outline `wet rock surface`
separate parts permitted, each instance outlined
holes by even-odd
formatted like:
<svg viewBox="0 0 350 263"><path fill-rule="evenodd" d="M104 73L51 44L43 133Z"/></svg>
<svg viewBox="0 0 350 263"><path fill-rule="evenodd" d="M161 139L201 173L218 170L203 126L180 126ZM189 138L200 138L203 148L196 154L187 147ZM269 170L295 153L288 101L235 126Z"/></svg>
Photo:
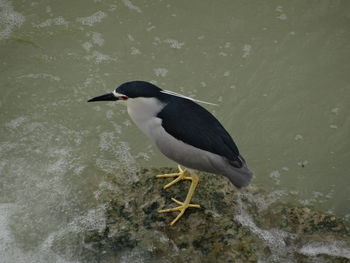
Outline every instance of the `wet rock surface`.
<svg viewBox="0 0 350 263"><path fill-rule="evenodd" d="M251 262L349 262L350 240L349 229L342 220L332 215L318 212L309 207L293 206L289 204L278 203L266 204L263 198L268 194L253 187L238 191L222 176L204 174L200 173L200 181L191 203L202 205L200 209L190 207L181 219L173 226L168 226L178 212L165 213L159 214L158 210L177 206L171 200L172 196L181 201L185 199L190 183L186 181L178 183L168 189L162 187L172 179L156 179L154 175L175 172L175 169L163 169L142 169L139 181L128 185L117 186L113 191L104 193L107 203L105 213L106 221L104 229L87 231L76 236L76 242L83 242L86 249L77 253L89 262ZM313 249L312 244L320 244L326 247L336 244L335 248L328 250ZM53 246L59 254L65 254L63 249L57 241ZM119 185L112 176L111 184Z"/></svg>

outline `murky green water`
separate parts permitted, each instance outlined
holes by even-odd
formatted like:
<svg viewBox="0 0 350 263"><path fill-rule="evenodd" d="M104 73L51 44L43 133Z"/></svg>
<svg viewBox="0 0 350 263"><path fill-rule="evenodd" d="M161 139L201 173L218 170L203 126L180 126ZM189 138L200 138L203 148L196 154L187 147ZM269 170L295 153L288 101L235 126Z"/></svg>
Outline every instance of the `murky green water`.
<svg viewBox="0 0 350 263"><path fill-rule="evenodd" d="M8 262L28 262L65 261L58 255L51 253L48 245L50 238L84 215L90 215L89 223L99 225L101 217L94 209L103 205L104 177L114 173L123 184L136 180L133 172L142 166L173 166L130 121L124 107L113 103L87 104L87 99L111 90L123 82L136 79L151 81L163 88L208 101L219 103L220 107L207 106L230 132L255 173L253 184L276 193L276 198L313 206L349 220L350 122L350 1L144 1L128 0L50 1L0 0L0 201L1 217L0 250ZM127 170L130 175L126 178L121 175L120 170Z"/></svg>

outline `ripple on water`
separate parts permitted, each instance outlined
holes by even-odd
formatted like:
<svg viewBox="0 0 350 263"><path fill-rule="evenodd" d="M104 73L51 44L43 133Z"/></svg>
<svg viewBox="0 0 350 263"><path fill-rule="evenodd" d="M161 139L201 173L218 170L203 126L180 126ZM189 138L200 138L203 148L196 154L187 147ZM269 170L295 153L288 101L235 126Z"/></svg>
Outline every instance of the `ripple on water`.
<svg viewBox="0 0 350 263"><path fill-rule="evenodd" d="M53 26L63 26L68 27L69 23L69 22L65 20L62 16L61 16L54 18L50 18L46 20L45 21L38 24L34 24L34 27L39 28L41 28Z"/></svg>
<svg viewBox="0 0 350 263"><path fill-rule="evenodd" d="M1 262L31 263L57 262L58 263L67 263L72 262L65 260L51 251L49 250L25 251L18 247L18 243L13 235L9 226L10 221L12 216L18 208L15 204L4 203L0 205L0 246Z"/></svg>
<svg viewBox="0 0 350 263"><path fill-rule="evenodd" d="M80 17L75 20L83 25L88 26L92 26L97 23L100 23L103 19L107 17L107 14L105 12L101 11L98 11L96 12L90 16L84 17Z"/></svg>
<svg viewBox="0 0 350 263"><path fill-rule="evenodd" d="M0 40L8 38L16 27L20 27L24 22L25 21L25 17L21 14L15 11L14 10L12 5L10 1L4 0L0 0Z"/></svg>
<svg viewBox="0 0 350 263"><path fill-rule="evenodd" d="M69 260L57 254L53 250L54 246L61 242L67 242L67 237L72 239L73 244L79 245L81 240L73 239L78 237L76 234L82 231L89 231L93 230L100 231L105 228L104 214L105 208L102 206L88 211L87 214L77 217L58 231L50 233L46 239L38 246L34 249L26 251L22 249L18 245L18 241L12 233L10 225L11 218L19 208L16 204L4 203L6 204L0 204L0 246L1 262L32 263L45 263L49 262L66 263L80 262L81 261ZM73 255L68 255L72 258L73 258ZM75 247L74 249L79 249Z"/></svg>
<svg viewBox="0 0 350 263"><path fill-rule="evenodd" d="M135 5L129 0L122 0L123 4L128 8L131 10L133 10L139 13L142 13L142 11L139 7Z"/></svg>
<svg viewBox="0 0 350 263"><path fill-rule="evenodd" d="M15 208L11 222L11 228L19 243L23 244L29 241L34 246L51 231L57 230L65 220L79 212L79 208L84 199L88 198L88 194L82 198L79 189L88 178L82 180L86 166L77 152L86 134L82 132L77 132L59 124L50 125L44 122L36 122L27 116L21 116L4 124L4 135L7 141L0 144L0 156L1 160L0 167L1 176L0 193L0 202L15 202L19 209Z"/></svg>
<svg viewBox="0 0 350 263"><path fill-rule="evenodd" d="M79 233L89 231L100 231L105 228L104 205L97 201L106 187L97 180L95 175L89 176L87 165L97 158L97 168L106 171L110 171L115 173L116 169L126 169L128 174L133 174L130 164L136 162L129 152L129 147L127 143L119 141L115 136L118 132L105 132L100 135L100 154L95 158L85 157L84 152L88 131L77 131L58 123L42 122L35 121L28 115L23 115L10 120L2 125L5 141L0 142L0 173L2 179L0 185L0 223L0 253L6 262L72 262L62 258L56 254L63 255L76 252L83 242ZM66 247L68 241L78 245L71 249ZM114 160L117 167L110 167ZM136 179L129 176L126 181ZM24 252L23 247L27 249L30 253ZM69 254L69 258L73 258L73 254Z"/></svg>
<svg viewBox="0 0 350 263"><path fill-rule="evenodd" d="M104 132L100 134L100 140L99 147L102 154L102 157L97 158L96 164L98 168L107 173L111 174L115 174L117 170L121 170L129 175L121 181L132 182L139 180L136 174L138 172L138 168L134 165L136 161L132 154L130 152L130 148L127 142L120 141L115 135L115 132ZM104 153L112 154L113 158L111 161L110 156L103 158Z"/></svg>

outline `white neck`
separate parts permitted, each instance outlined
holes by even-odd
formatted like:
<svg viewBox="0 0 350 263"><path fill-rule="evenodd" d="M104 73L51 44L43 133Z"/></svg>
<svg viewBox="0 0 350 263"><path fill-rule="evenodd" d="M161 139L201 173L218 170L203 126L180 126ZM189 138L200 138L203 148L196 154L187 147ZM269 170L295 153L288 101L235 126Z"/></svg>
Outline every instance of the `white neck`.
<svg viewBox="0 0 350 263"><path fill-rule="evenodd" d="M127 106L127 110L129 115L134 122L139 128L139 129L145 133L148 137L153 138L152 131L156 126L161 124L161 120L155 116L164 108L165 104L154 98L129 98L126 102Z"/></svg>

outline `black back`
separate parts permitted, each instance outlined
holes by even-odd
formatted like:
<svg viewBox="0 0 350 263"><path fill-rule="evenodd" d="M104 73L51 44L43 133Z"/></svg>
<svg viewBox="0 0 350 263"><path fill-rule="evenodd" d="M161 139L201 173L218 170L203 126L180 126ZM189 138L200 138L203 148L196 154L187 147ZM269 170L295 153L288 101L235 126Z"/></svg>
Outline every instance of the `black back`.
<svg viewBox="0 0 350 263"><path fill-rule="evenodd" d="M162 126L166 131L177 139L182 141L195 147L227 158L234 166L239 168L242 167L242 162L239 157L239 151L232 138L216 118L204 108L192 101L187 99L169 95L167 95L161 99L169 102L157 116L162 119Z"/></svg>

